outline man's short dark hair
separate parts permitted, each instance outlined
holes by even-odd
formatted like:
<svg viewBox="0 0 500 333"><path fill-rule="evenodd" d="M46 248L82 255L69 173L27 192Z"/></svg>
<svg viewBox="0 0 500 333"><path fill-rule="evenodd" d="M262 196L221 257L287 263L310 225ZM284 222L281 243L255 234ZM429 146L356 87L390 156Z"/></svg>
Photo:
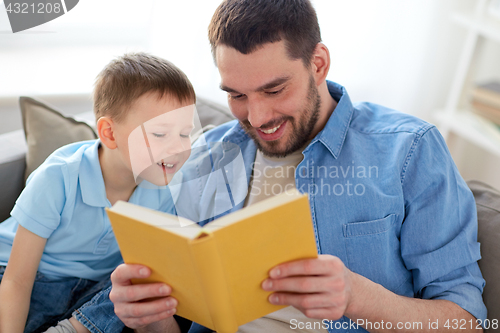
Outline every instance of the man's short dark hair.
<svg viewBox="0 0 500 333"><path fill-rule="evenodd" d="M302 59L306 67L309 68L313 53L316 46L321 40L320 30L315 10L309 0L224 0L215 11L209 26L209 39L212 50L212 54L215 60L217 46L222 45L230 46L244 54L249 54L264 44L284 40L290 59Z"/></svg>

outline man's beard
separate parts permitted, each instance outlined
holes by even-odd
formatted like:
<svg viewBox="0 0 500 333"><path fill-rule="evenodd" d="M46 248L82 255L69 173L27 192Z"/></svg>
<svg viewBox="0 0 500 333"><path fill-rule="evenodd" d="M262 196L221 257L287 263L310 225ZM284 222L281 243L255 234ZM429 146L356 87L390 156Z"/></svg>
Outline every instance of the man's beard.
<svg viewBox="0 0 500 333"><path fill-rule="evenodd" d="M259 129L253 128L248 120L240 121L241 126L254 141L257 147L265 156L274 157L284 157L302 148L311 139L310 137L319 118L321 101L318 91L312 76L309 81L309 88L306 108L300 113L300 119L295 119L290 116L286 116L278 120L273 120L272 123L277 125L287 120L288 122L286 126L291 126L291 130L285 129L290 132L290 137L286 143L284 148L280 150L279 145L284 138L281 138L275 141L263 141L255 131Z"/></svg>

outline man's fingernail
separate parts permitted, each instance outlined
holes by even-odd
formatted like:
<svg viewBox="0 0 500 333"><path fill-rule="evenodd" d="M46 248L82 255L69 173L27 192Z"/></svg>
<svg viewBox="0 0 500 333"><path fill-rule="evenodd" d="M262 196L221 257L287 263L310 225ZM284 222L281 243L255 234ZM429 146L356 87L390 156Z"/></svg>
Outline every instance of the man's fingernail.
<svg viewBox="0 0 500 333"><path fill-rule="evenodd" d="M263 289L269 290L271 289L273 284L271 280L268 279L264 281L263 284Z"/></svg>
<svg viewBox="0 0 500 333"><path fill-rule="evenodd" d="M269 299L270 303L274 304L278 304L279 298L278 296L274 295L270 295Z"/></svg>
<svg viewBox="0 0 500 333"><path fill-rule="evenodd" d="M165 295L167 295L169 292L169 288L166 286L161 286L160 289L160 294Z"/></svg>
<svg viewBox="0 0 500 333"><path fill-rule="evenodd" d="M142 276L147 276L148 272L149 271L145 268L141 268L139 271L139 274Z"/></svg>
<svg viewBox="0 0 500 333"><path fill-rule="evenodd" d="M166 303L167 307L171 308L172 307L175 305L173 300L171 299L167 300Z"/></svg>
<svg viewBox="0 0 500 333"><path fill-rule="evenodd" d="M280 269L276 269L272 271L271 274L272 277L279 277L281 275L281 271Z"/></svg>

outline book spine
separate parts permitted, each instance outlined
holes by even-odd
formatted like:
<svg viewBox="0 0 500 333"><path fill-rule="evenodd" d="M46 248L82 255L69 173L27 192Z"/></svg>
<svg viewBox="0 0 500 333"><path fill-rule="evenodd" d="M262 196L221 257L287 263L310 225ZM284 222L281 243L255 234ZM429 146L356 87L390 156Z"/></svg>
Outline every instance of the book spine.
<svg viewBox="0 0 500 333"><path fill-rule="evenodd" d="M191 242L191 253L198 271L206 302L216 331L220 333L233 333L238 330L238 326L233 309L225 275L220 255L218 251L214 236L211 234L204 234Z"/></svg>

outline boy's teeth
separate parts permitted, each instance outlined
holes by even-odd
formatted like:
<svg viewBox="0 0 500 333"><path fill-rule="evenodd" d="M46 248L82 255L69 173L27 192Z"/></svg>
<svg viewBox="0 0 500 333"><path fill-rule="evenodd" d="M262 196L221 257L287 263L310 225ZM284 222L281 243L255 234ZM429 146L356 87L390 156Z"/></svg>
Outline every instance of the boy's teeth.
<svg viewBox="0 0 500 333"><path fill-rule="evenodd" d="M174 164L167 164L163 162L158 162L157 165L160 166L164 166L168 168L173 168L174 166Z"/></svg>
<svg viewBox="0 0 500 333"><path fill-rule="evenodd" d="M268 130L260 130L264 133L267 134L271 134L277 131L277 129L279 129L281 125L281 124L279 125L278 126Z"/></svg>

